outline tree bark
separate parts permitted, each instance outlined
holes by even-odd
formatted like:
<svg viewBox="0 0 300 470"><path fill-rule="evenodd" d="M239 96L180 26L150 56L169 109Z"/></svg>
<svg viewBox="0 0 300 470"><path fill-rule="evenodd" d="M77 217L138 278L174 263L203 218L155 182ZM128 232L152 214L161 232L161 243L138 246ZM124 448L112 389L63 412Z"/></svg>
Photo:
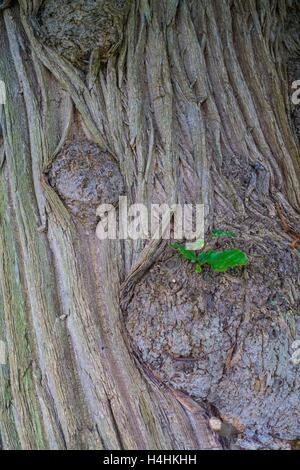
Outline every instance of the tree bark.
<svg viewBox="0 0 300 470"><path fill-rule="evenodd" d="M4 449L216 449L228 447L273 448L291 447L300 435L300 417L297 400L300 388L298 368L289 362L293 341L299 337L299 256L297 241L299 230L300 175L299 142L292 119L287 65L299 60L300 36L296 26L300 13L297 1L187 0L100 0L96 2L21 0L8 3L0 14L0 78L6 83L7 99L1 115L4 156L0 177L0 250L1 260L0 333L7 346L8 362L0 368L0 435ZM250 255L250 267L231 275L206 272L197 275L170 250L166 241L98 241L96 234L96 206L126 193L130 203L205 203L207 235L214 228L234 229L240 235L235 243ZM225 437L212 432L207 422L213 414L227 425ZM283 217L294 230L284 230ZM296 250L289 246L294 238Z"/></svg>

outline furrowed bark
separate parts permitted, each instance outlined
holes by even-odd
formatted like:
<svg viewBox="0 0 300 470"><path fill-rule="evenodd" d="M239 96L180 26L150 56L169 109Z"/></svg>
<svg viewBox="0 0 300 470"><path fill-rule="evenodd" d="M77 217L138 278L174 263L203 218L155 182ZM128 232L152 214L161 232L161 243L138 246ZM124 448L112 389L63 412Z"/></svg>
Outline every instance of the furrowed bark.
<svg viewBox="0 0 300 470"><path fill-rule="evenodd" d="M0 370L1 443L4 448L43 449L199 449L233 446L235 434L223 440L208 428L208 415L217 414L237 429L242 447L248 445L247 428L259 435L272 434L267 445L282 445L297 439L298 421L293 422L291 431L261 418L257 429L242 406L238 417L229 397L224 405L223 382L232 381L228 356L236 360L237 382L243 378L248 326L256 323L250 297L261 281L272 296L266 265L262 263L263 277L258 281L259 264L269 250L274 250L274 270L280 272L282 250L289 250L289 240L276 217L276 206L280 206L290 223L299 224L300 178L299 142L291 124L286 65L290 34L286 26L294 3L281 0L275 2L183 0L107 2L100 0L91 18L89 7L78 7L83 31L70 26L76 4L21 0L0 12L0 78L6 83L7 99L1 117L5 158L0 176L1 334L7 344L8 364ZM227 277L196 278L179 260L174 271L167 264L172 255L164 241L99 241L96 236L96 216L91 210L96 201L79 196L94 180L93 166L82 187L76 174L86 166L84 148L91 160L104 157L116 167L114 193L127 194L130 203L205 203L207 233L214 227L232 228L241 233L238 243L251 251L254 241L257 247L247 278ZM273 325L284 333L284 360L299 329L297 285L299 278L299 252L293 251L288 283L276 288L288 299L294 331L289 331L284 315L276 306L272 322L266 314L265 332ZM204 324L199 319L200 306L191 318L184 317L181 300L169 289L159 291L173 277L189 291L189 283L206 306ZM222 322L235 308L237 303L235 325L217 365L210 361L214 353L206 341L212 334L215 317ZM224 281L229 291L238 284L238 298L226 299L211 317L207 300L222 290ZM175 374L169 362L177 350L181 360L196 360L196 368ZM193 326L208 335L200 348L201 340L188 353L184 352L191 342ZM68 168L73 197L56 174ZM97 185L105 195L107 172L97 174ZM290 395L295 396L300 385L291 369ZM205 377L207 392L195 385L208 365L210 369ZM267 392L255 396L255 411L264 404ZM249 375L257 383L270 370L262 365L261 376ZM224 331L219 330L215 340L223 346ZM169 341L169 328L174 328L175 347ZM278 340L267 344L271 351L282 343ZM154 322L147 306L150 298L154 309ZM66 20L60 19L63 6ZM263 345L259 357L265 359ZM112 29L102 32L105 24Z"/></svg>

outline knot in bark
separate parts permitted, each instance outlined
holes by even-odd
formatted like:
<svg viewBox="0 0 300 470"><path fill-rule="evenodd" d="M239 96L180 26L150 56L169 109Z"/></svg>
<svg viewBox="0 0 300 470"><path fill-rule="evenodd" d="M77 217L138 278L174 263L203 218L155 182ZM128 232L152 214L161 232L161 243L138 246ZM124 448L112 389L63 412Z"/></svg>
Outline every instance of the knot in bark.
<svg viewBox="0 0 300 470"><path fill-rule="evenodd" d="M91 53L96 50L101 62L105 62L110 56L114 54L122 42L123 34L123 28L130 4L130 0L63 0L59 3L55 0L49 0L42 5L37 17L38 30L39 35L46 44L55 49L63 57L79 68L84 69L89 62Z"/></svg>

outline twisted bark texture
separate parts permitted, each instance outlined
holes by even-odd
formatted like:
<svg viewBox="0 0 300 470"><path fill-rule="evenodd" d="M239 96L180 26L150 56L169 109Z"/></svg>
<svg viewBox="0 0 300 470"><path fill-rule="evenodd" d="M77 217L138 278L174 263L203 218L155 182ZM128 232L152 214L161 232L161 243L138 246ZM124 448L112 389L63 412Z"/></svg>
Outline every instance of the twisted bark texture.
<svg viewBox="0 0 300 470"><path fill-rule="evenodd" d="M121 449L294 448L300 436L299 367L290 362L293 341L300 338L299 301L299 251L291 248L291 239L277 213L299 234L300 170L299 141L289 95L290 82L298 78L300 2L289 0L109 0L85 1L22 0L2 3L0 17L0 79L6 83L7 101L1 112L0 237L0 334L7 347L7 364L0 366L0 422L1 446L6 449ZM207 234L214 228L232 229L239 235L234 244L250 255L250 267L227 274L195 273L161 241L98 241L95 232L97 220L94 208L103 201L117 205L118 196L126 194L131 203L205 203ZM224 422L222 437L214 433L207 424L212 414Z"/></svg>

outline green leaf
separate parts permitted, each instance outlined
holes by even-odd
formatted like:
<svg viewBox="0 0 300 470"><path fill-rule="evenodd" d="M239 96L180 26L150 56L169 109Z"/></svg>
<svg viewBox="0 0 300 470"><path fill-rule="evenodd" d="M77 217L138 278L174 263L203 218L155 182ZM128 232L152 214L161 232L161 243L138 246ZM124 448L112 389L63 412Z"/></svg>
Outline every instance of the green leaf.
<svg viewBox="0 0 300 470"><path fill-rule="evenodd" d="M198 258L195 252L188 250L183 246L177 243L175 243L170 245L171 247L172 248L176 250L186 259L192 262L192 263L196 263Z"/></svg>
<svg viewBox="0 0 300 470"><path fill-rule="evenodd" d="M231 231L215 230L212 233L212 237L215 238L234 238L236 237L236 233Z"/></svg>
<svg viewBox="0 0 300 470"><path fill-rule="evenodd" d="M201 273L202 272L202 268L200 264L198 262L195 267L195 272L197 273Z"/></svg>
<svg viewBox="0 0 300 470"><path fill-rule="evenodd" d="M212 250L208 251L199 255L198 260L201 265L206 264L210 265L212 269L216 272L225 272L228 270L233 268L247 265L249 262L247 255L243 252L239 250L235 249L233 250L218 251Z"/></svg>

